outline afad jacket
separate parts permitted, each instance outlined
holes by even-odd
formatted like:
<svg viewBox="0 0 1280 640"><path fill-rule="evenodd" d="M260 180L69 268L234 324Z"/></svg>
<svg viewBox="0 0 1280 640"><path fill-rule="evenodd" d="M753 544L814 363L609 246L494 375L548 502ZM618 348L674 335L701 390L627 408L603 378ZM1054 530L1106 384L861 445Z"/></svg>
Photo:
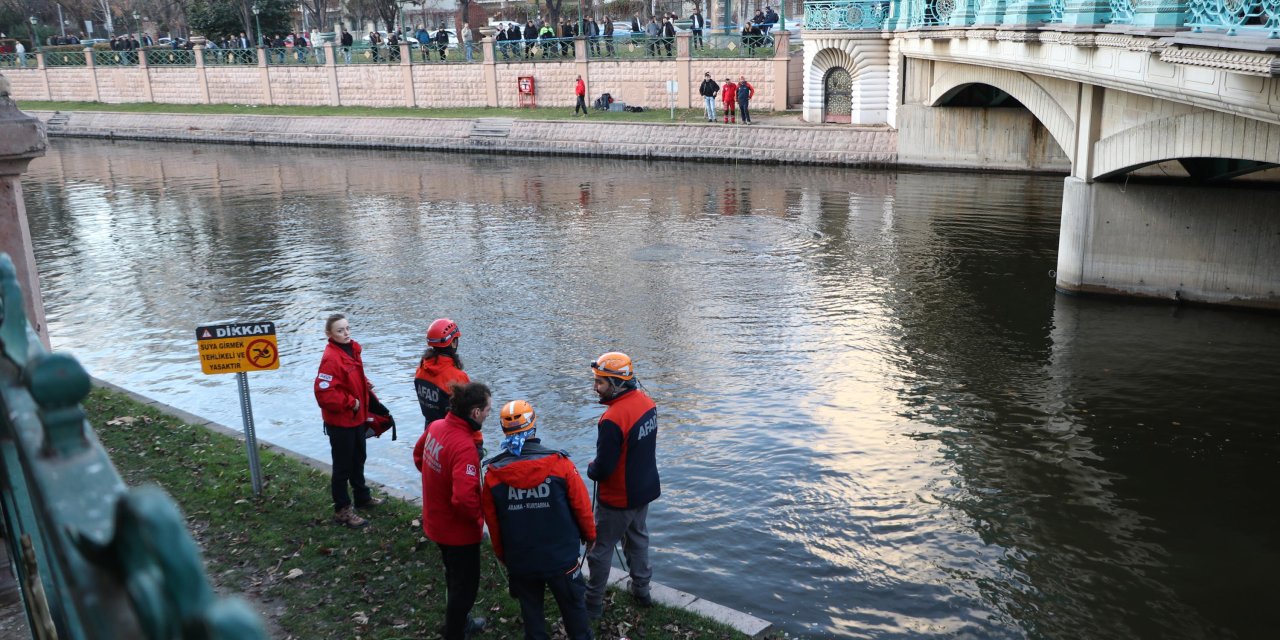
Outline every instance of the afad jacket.
<svg viewBox="0 0 1280 640"><path fill-rule="evenodd" d="M450 393L450 385L455 383L464 384L470 382L469 376L457 367L452 357L441 355L429 360L424 359L415 373L414 385L422 413L425 419L424 426L445 417L448 412Z"/></svg>
<svg viewBox="0 0 1280 640"><path fill-rule="evenodd" d="M588 477L599 482L598 499L601 504L618 509L632 509L646 505L660 496L660 480L656 465L656 442L658 429L655 404L642 390L633 389L602 403L609 406L598 422L596 458L588 465Z"/></svg>
<svg viewBox="0 0 1280 640"><path fill-rule="evenodd" d="M579 79L575 83L575 95L580 96L585 96L586 92L585 84L583 80Z"/></svg>
<svg viewBox="0 0 1280 640"><path fill-rule="evenodd" d="M322 356L318 373L313 385L315 397L320 408L324 424L330 427L350 428L363 427L367 419L371 385L366 378L361 357L362 348L355 340L349 342L353 352L350 356L336 343L330 339Z"/></svg>
<svg viewBox="0 0 1280 640"><path fill-rule="evenodd" d="M480 502L479 454L472 438L472 423L454 414L448 414L445 418L431 423L415 445L413 455L415 466L421 471L423 503L422 526L425 536L434 542L445 545L467 545L480 543L483 521Z"/></svg>
<svg viewBox="0 0 1280 640"><path fill-rule="evenodd" d="M737 84L737 103L747 103L754 95L754 89L750 83L745 81L745 80Z"/></svg>
<svg viewBox="0 0 1280 640"><path fill-rule="evenodd" d="M495 554L506 566L511 575L552 577L571 572L579 565L579 541L590 543L597 537L589 494L576 468L566 453L545 448L537 438L528 440L519 456L505 451L486 462L481 501Z"/></svg>

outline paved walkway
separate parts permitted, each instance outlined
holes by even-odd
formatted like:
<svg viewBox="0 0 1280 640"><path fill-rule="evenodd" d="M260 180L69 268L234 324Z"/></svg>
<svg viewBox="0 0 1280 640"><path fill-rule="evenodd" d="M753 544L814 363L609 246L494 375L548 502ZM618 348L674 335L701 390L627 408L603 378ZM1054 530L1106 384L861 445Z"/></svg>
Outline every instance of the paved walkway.
<svg viewBox="0 0 1280 640"><path fill-rule="evenodd" d="M628 123L593 121L589 117L562 121L491 118L468 119L375 117L291 116L87 112L55 113L31 112L47 124L51 136L241 144L369 148L532 155L567 155L727 162L809 164L845 166L894 166L897 162L897 132L888 128L800 124L798 115L776 115L753 126L704 123Z"/></svg>

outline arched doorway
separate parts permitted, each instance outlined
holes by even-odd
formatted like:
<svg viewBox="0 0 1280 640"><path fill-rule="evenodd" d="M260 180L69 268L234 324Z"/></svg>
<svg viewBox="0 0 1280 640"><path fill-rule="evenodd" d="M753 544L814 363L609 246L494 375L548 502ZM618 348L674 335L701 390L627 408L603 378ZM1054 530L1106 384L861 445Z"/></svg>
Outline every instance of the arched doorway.
<svg viewBox="0 0 1280 640"><path fill-rule="evenodd" d="M823 122L828 123L842 123L847 124L851 122L852 104L852 78L849 72L841 67L833 67L827 71L824 80L824 99Z"/></svg>

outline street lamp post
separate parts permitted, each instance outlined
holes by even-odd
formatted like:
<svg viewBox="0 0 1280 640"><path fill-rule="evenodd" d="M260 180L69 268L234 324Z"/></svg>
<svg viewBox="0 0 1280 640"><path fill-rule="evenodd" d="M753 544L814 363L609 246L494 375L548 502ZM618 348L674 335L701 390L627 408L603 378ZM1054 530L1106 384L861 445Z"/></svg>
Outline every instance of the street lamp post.
<svg viewBox="0 0 1280 640"><path fill-rule="evenodd" d="M30 16L29 21L31 26L30 28L31 32L32 46L38 50L40 49L40 44L37 39L36 32L36 27L38 23L38 20L36 16Z"/></svg>
<svg viewBox="0 0 1280 640"><path fill-rule="evenodd" d="M135 35L140 35L141 33L140 24L139 20L141 16L137 11L133 11L132 16L135 22Z"/></svg>
<svg viewBox="0 0 1280 640"><path fill-rule="evenodd" d="M263 39L259 19L260 7L256 4L252 4L251 10L254 16L257 33L258 46L263 47Z"/></svg>

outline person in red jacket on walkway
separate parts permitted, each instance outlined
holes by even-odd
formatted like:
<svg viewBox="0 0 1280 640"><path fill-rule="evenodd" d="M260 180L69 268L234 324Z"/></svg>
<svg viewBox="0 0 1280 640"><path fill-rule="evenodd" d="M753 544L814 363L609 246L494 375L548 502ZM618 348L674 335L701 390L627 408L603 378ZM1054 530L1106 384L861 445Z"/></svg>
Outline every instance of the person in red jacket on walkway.
<svg viewBox="0 0 1280 640"><path fill-rule="evenodd" d="M602 354L591 366L594 374L593 388L602 403L608 407L598 422L596 456L588 466L587 476L598 483L598 505L594 515L598 538L588 553L589 579L586 602L589 617L598 618L603 614L603 600L611 565L614 545L621 539L630 574L629 592L641 606L651 606L650 583L652 573L648 553L647 508L661 493L659 476L656 464L656 443L658 427L655 404L639 387L630 357L620 351Z"/></svg>
<svg viewBox="0 0 1280 640"><path fill-rule="evenodd" d="M442 419L432 422L416 444L413 453L414 464L421 472L423 493L422 526L426 537L437 544L444 564L447 594L444 640L463 640L484 629L484 618L469 618L478 592L480 567L480 546L483 524L480 500L480 459L471 434L481 429L490 412L490 391L484 384L472 382L451 387L449 413Z"/></svg>
<svg viewBox="0 0 1280 640"><path fill-rule="evenodd" d="M507 568L510 593L520 602L526 640L544 640L548 638L543 604L545 589L549 588L559 607L569 640L591 640L592 636L584 599L586 586L582 576L579 542L592 543L596 536L589 494L575 466L565 452L545 448L536 435L536 416L531 405L524 399L505 404L500 413L504 437L499 454L486 462L482 495L482 506L495 554Z"/></svg>
<svg viewBox="0 0 1280 640"><path fill-rule="evenodd" d="M735 110L736 104L737 85L729 78L726 78L724 82L721 86L721 93L724 106L724 123L736 123L736 114Z"/></svg>
<svg viewBox="0 0 1280 640"><path fill-rule="evenodd" d="M371 405L372 384L368 382L363 367L361 346L351 338L349 323L343 314L333 314L327 318L325 328L328 341L312 388L321 411L324 430L330 440L332 469L331 492L334 505L334 521L350 527L363 527L368 521L356 513L346 487L349 483L354 494L354 506L363 509L381 504L382 500L372 496L363 476L366 457L365 428Z"/></svg>
<svg viewBox="0 0 1280 640"><path fill-rule="evenodd" d="M578 75L576 81L575 87L576 101L574 115L577 115L579 109L581 109L583 115L585 116L589 114L585 100L586 90L585 83L581 75Z"/></svg>

